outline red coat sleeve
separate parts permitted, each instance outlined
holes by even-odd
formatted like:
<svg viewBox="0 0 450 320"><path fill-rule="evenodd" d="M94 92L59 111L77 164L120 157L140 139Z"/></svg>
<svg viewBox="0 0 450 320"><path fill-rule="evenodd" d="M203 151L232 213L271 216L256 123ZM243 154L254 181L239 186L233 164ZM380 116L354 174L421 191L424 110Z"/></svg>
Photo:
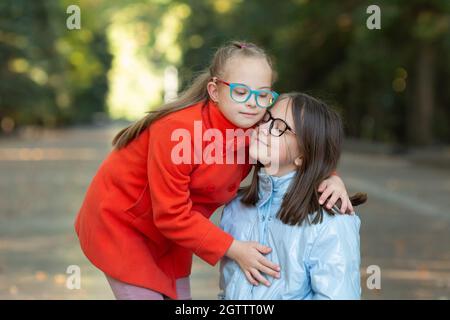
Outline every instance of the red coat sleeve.
<svg viewBox="0 0 450 320"><path fill-rule="evenodd" d="M225 254L233 241L233 237L215 225L207 218L199 212L192 210L192 203L189 189L190 177L194 164L174 164L171 158L172 148L180 142L171 140L171 134L176 129L183 128L183 124L173 119L163 119L152 124L148 152L148 171L149 187L151 196L154 224L165 237L188 249L211 265L215 265Z"/></svg>

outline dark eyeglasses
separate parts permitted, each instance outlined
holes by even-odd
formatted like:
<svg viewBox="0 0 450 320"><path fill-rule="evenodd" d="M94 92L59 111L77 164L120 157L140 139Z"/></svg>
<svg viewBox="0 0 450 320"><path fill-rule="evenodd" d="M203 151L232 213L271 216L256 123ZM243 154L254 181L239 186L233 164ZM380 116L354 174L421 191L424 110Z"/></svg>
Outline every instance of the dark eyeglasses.
<svg viewBox="0 0 450 320"><path fill-rule="evenodd" d="M261 123L266 123L270 121L271 121L269 129L269 133L275 137L279 137L283 135L286 131L290 131L294 134L296 134L292 129L284 120L279 118L275 118L274 119L269 110L265 114L261 121Z"/></svg>

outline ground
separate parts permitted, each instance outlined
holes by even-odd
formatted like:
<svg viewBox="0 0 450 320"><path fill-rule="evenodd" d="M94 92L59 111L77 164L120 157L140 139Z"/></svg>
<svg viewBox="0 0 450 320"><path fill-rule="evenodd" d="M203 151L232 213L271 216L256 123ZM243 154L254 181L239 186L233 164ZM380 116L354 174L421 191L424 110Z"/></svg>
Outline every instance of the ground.
<svg viewBox="0 0 450 320"><path fill-rule="evenodd" d="M90 264L81 252L73 227L74 219L88 185L102 160L110 149L110 142L118 127L108 126L95 128L87 127L62 130L26 131L21 137L0 138L0 299L112 299L113 295L102 273ZM351 150L343 154L338 172L351 192L363 191L369 194L369 202L358 210L361 220L361 268L363 299L450 299L450 171L444 167L438 169L428 164L412 162L404 157ZM195 257L191 279L192 295L194 299L216 299L218 291L218 266L212 267ZM81 271L81 289L67 289L67 268L72 265L79 266ZM374 265L381 269L381 289L368 289L366 282L369 275L368 268ZM216 212L212 219L215 223L220 216Z"/></svg>

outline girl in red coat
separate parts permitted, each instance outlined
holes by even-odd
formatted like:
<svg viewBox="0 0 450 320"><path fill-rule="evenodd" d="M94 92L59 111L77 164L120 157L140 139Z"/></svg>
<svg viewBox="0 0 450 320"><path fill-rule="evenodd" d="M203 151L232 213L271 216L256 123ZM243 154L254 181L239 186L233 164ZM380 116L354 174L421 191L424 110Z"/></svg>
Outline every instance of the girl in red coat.
<svg viewBox="0 0 450 320"><path fill-rule="evenodd" d="M248 174L251 168L249 161L224 161L225 157L234 157L241 151L248 152L248 140L228 135L229 130L252 128L262 117L278 96L271 88L274 81L274 73L270 59L262 49L253 44L234 42L218 49L209 68L197 77L192 84L177 100L166 105L119 132L113 141L114 149L103 162L89 187L75 223L75 227L83 251L90 261L105 273L117 299L190 299L189 279L193 253L213 266L224 256L231 258L240 266L250 282L268 284L262 273L278 278L280 268L264 257L271 249L255 242L243 242L235 240L208 219L215 209L233 199L241 182ZM344 186L339 177L333 176L323 182L319 190L323 192L322 201L331 196L328 205L332 205L340 198L343 204L341 211L353 211ZM203 158L202 150L206 150L212 144L221 144L223 160L212 163ZM207 130L214 130L216 139L206 137ZM193 147L193 153L184 148L180 151L180 142L184 146ZM217 133L222 134L223 140L217 138Z"/></svg>

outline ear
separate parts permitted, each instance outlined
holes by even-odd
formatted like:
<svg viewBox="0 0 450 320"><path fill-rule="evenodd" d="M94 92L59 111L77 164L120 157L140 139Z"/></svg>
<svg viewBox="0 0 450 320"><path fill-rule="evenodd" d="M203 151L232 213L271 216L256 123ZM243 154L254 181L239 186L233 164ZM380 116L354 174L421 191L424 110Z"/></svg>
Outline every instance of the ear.
<svg viewBox="0 0 450 320"><path fill-rule="evenodd" d="M213 102L217 103L218 101L218 90L217 85L215 81L215 78L213 78L213 80L209 82L208 82L207 86L207 90L210 98Z"/></svg>
<svg viewBox="0 0 450 320"><path fill-rule="evenodd" d="M298 156L294 161L295 166L299 167L301 166L303 161L303 157L302 156Z"/></svg>

